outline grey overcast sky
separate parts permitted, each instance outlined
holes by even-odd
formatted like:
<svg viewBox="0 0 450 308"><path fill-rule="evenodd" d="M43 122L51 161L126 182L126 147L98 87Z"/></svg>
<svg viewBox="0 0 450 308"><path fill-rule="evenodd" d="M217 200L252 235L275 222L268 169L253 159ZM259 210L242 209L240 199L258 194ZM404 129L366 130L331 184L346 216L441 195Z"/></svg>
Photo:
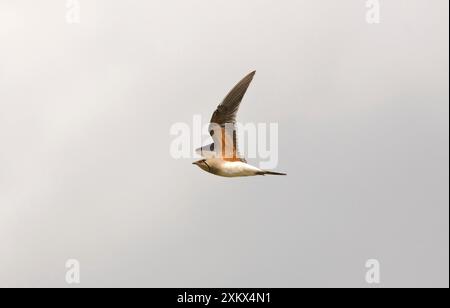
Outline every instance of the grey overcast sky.
<svg viewBox="0 0 450 308"><path fill-rule="evenodd" d="M80 0L80 24L66 23L66 0L0 0L0 287L65 287L66 259L80 260L82 287L367 287L365 261L376 258L381 263L381 287L449 287L449 63L448 0L381 0L380 24L366 23L366 0L300 0L170 0L158 1ZM200 114L207 121L217 104L234 84L252 69L258 71L238 113L240 122L279 123L279 170L288 172L288 177L220 178L201 171L188 159L174 160L169 153L171 125L176 122L192 123L193 114Z"/></svg>

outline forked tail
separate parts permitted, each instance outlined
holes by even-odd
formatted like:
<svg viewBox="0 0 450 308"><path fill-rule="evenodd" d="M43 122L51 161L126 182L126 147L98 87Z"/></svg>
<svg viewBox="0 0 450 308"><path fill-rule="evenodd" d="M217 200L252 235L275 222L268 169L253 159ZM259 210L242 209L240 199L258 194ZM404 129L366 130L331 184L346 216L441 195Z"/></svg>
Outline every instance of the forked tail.
<svg viewBox="0 0 450 308"><path fill-rule="evenodd" d="M282 173L269 171L262 171L257 173L259 174L257 175L280 175L284 176L288 175L286 173Z"/></svg>

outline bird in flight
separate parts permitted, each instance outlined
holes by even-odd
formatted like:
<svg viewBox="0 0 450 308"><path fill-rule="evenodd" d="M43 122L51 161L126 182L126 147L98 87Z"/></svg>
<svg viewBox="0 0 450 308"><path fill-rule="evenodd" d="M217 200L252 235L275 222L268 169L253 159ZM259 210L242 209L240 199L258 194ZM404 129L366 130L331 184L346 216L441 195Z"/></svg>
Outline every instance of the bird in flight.
<svg viewBox="0 0 450 308"><path fill-rule="evenodd" d="M236 127L236 116L241 102L256 72L257 71L253 71L241 80L227 95L214 112L210 121L209 132L214 141L213 143L202 147L195 151L204 158L193 163L205 171L219 176L228 177L238 177L262 175L287 175L283 173L274 172L260 169L247 163L244 157L240 155L237 148Z"/></svg>

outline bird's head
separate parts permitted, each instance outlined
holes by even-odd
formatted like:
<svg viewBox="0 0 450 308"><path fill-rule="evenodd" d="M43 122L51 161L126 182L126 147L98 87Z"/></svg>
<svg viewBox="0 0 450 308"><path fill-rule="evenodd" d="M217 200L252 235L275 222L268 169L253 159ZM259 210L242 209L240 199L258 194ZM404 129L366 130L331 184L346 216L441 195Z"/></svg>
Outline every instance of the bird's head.
<svg viewBox="0 0 450 308"><path fill-rule="evenodd" d="M199 160L195 162L192 163L195 165L196 165L203 170L209 172L211 172L210 167L208 164L206 159L203 159Z"/></svg>

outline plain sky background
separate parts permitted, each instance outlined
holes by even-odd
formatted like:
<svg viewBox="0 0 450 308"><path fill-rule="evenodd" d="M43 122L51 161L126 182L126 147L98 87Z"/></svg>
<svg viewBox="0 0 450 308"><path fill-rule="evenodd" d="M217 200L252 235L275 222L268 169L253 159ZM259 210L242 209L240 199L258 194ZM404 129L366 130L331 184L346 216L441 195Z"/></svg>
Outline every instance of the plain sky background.
<svg viewBox="0 0 450 308"><path fill-rule="evenodd" d="M448 287L449 283L449 47L448 0L381 0L381 24L367 24L365 0L245 0L186 0L143 1L81 0L81 24L66 24L66 0L0 0L0 287L65 287L65 260L75 258L81 262L81 287L365 287L365 261L374 258L380 260L382 287ZM243 102L239 115L240 122L279 122L279 170L288 172L288 177L220 178L201 171L189 159L175 160L169 154L171 124L178 122L191 123L193 114L201 114L207 121L215 107L238 80L255 68L258 72Z"/></svg>

